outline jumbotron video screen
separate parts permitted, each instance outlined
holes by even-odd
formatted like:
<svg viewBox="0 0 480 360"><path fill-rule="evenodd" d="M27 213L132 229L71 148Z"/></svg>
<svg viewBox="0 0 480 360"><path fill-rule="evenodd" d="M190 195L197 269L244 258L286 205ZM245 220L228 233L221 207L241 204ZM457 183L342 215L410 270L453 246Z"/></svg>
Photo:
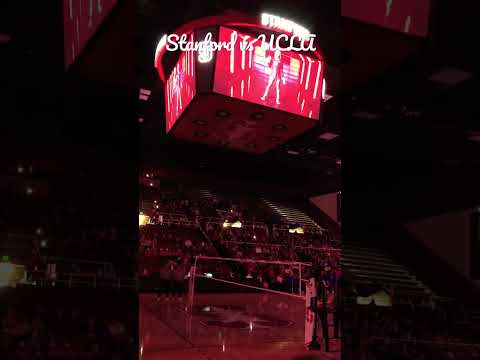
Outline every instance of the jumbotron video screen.
<svg viewBox="0 0 480 360"><path fill-rule="evenodd" d="M166 83L165 90L166 116L166 132L170 131L178 119L192 100L196 93L195 62L194 51L186 51L181 53L179 58ZM193 35L191 35L188 41L193 41Z"/></svg>
<svg viewBox="0 0 480 360"><path fill-rule="evenodd" d="M217 52L214 82L214 92L228 96L313 119L319 120L321 98L325 87L322 62L296 52L288 51L272 50L266 41L262 48L262 41L257 39L250 50L241 48L242 41L251 41L247 35L225 27L220 27L219 42L231 42L233 37L238 39L230 49L224 47Z"/></svg>

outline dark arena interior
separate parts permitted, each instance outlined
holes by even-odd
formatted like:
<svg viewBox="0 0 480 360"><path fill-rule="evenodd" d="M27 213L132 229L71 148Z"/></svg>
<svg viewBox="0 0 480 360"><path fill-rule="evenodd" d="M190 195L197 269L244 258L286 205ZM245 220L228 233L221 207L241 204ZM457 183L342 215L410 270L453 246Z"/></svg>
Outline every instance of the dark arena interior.
<svg viewBox="0 0 480 360"><path fill-rule="evenodd" d="M179 0L169 3L159 0L58 0L38 3L10 0L0 4L1 113L0 138L0 359L86 359L305 360L310 359L411 360L476 359L480 357L480 130L476 100L478 58L474 44L474 5L467 1L413 0L324 1L238 0ZM273 45L203 50L167 51L167 34L186 34L189 40L201 41L211 31L215 40L252 39L264 33L270 36L315 34L316 50L275 51Z"/></svg>
<svg viewBox="0 0 480 360"><path fill-rule="evenodd" d="M34 2L4 1L0 6L2 42L0 48L2 86L0 186L0 238L1 266L0 311L1 324L0 359L133 359L138 357L138 295L136 291L137 213L137 150L134 92L128 86L85 75L88 62L108 28L114 25L126 4L109 11L108 2L103 0L102 12L107 16L94 19L99 29L73 64L64 55L62 1ZM98 7L94 13L101 15Z"/></svg>

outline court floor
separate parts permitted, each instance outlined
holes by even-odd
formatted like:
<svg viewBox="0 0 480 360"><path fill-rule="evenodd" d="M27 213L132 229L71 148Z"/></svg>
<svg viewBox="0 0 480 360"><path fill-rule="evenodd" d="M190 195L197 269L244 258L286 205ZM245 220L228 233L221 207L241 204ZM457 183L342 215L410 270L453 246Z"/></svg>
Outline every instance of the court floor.
<svg viewBox="0 0 480 360"><path fill-rule="evenodd" d="M330 352L326 353L322 351L316 352L306 351L304 344L304 305L301 299L276 297L264 299L255 294L196 294L191 310L187 309L185 301L158 299L154 294L140 294L140 351L142 360L196 359L201 360L255 360L259 359L272 360L291 360L340 359L340 344L338 340L330 340Z"/></svg>

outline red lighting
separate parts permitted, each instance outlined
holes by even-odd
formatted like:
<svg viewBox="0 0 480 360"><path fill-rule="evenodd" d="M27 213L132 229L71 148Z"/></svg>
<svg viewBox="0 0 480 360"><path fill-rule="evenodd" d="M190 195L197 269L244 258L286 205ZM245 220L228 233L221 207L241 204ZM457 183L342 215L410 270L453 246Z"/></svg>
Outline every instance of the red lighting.
<svg viewBox="0 0 480 360"><path fill-rule="evenodd" d="M430 0L369 0L365 1L349 0L343 0L341 3L341 12L342 16L351 18L394 30L405 33L425 37L428 32L428 25L430 9Z"/></svg>
<svg viewBox="0 0 480 360"><path fill-rule="evenodd" d="M323 67L321 61L290 51L273 51L261 48L261 42L254 46L252 53L252 61L244 62L242 54L238 57L241 61L234 61L234 54L241 54L240 41L237 41L231 50L223 48L217 52L214 86L214 92L285 111L314 119L319 119L321 97L317 96L319 85L323 83ZM235 32L228 28L220 27L219 41L229 41ZM244 39L246 35L237 32L240 39Z"/></svg>
<svg viewBox="0 0 480 360"><path fill-rule="evenodd" d="M96 31L100 25L116 4L118 0L97 0L81 1L63 0L64 36L64 48L65 68L74 62L77 57L81 52L89 40Z"/></svg>
<svg viewBox="0 0 480 360"><path fill-rule="evenodd" d="M184 51L181 55L170 75L167 81L165 88L166 116L166 127L167 133L173 127L176 121L180 116L196 94L195 71L195 66L193 66L195 60L193 51ZM193 35L191 35L189 41L193 41Z"/></svg>
<svg viewBox="0 0 480 360"><path fill-rule="evenodd" d="M302 37L304 30L303 28L292 22L283 22L281 18L279 22L274 21L273 28L269 22L265 24L260 23L257 16L237 13L239 14L220 15L218 16L211 16L194 20L183 25L175 30L173 34L179 37L191 33L196 29L223 25L224 26L246 27L253 29L272 29L272 28L279 30L283 28L283 25L288 25L288 32L293 31L298 36ZM157 69L160 79L164 82L166 81L165 70L163 66L162 61L167 52L167 34L160 39L157 45L155 53L155 66ZM323 57L318 49L311 54L317 59L322 61ZM280 27L274 24L281 25Z"/></svg>

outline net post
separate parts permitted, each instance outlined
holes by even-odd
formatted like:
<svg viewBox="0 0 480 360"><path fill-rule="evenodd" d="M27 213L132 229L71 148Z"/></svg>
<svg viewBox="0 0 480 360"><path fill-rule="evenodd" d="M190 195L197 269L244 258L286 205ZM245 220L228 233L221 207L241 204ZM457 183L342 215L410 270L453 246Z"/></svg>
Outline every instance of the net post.
<svg viewBox="0 0 480 360"><path fill-rule="evenodd" d="M302 293L302 265L303 264L299 263L299 294L301 297Z"/></svg>
<svg viewBox="0 0 480 360"><path fill-rule="evenodd" d="M194 291L196 272L198 256L195 256L194 259L194 263L191 269L190 278L190 285L189 292L190 296L189 312L191 313L193 306L194 295Z"/></svg>

